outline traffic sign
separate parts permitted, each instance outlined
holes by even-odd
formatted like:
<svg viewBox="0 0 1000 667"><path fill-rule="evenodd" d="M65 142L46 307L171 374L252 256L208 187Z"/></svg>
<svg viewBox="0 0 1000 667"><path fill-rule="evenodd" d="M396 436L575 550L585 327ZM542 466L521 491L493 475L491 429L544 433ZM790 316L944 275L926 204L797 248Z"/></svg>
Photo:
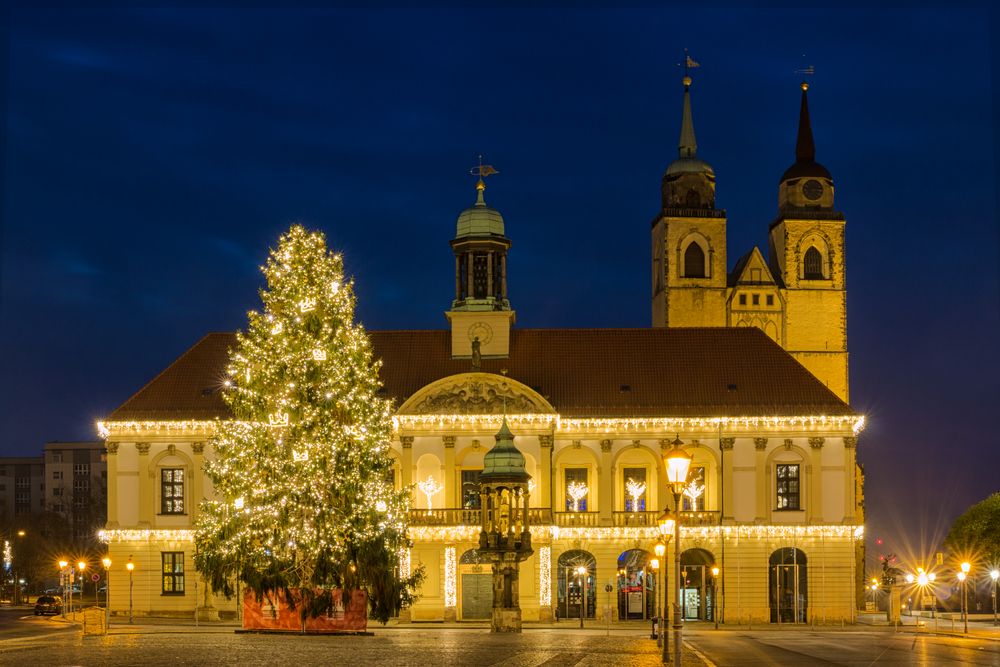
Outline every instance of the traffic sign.
<svg viewBox="0 0 1000 667"><path fill-rule="evenodd" d="M96 582L100 581L101 577L99 574L95 573L91 576L92 581L96 583Z"/></svg>

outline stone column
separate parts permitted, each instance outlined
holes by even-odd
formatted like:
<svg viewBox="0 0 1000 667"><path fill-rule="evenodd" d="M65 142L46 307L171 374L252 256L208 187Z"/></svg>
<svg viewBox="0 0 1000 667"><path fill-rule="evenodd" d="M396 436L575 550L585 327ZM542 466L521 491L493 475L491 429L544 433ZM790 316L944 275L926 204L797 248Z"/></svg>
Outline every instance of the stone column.
<svg viewBox="0 0 1000 667"><path fill-rule="evenodd" d="M220 621L218 610L214 607L214 594L209 583L205 577L198 573L199 583L199 594L197 602L196 615L198 621Z"/></svg>
<svg viewBox="0 0 1000 667"><path fill-rule="evenodd" d="M601 465L598 473L599 489L598 498L600 513L599 518L601 525L613 526L614 495L613 488L615 475L612 469L612 442L609 438L600 441L601 453Z"/></svg>
<svg viewBox="0 0 1000 667"><path fill-rule="evenodd" d="M755 466L756 474L756 488L755 490L756 502L755 522L759 524L765 523L768 515L767 508L770 493L768 482L770 476L768 470L766 470L766 449L769 438L763 437L755 437L754 442L756 453L756 462Z"/></svg>
<svg viewBox="0 0 1000 667"><path fill-rule="evenodd" d="M106 443L107 457L107 519L106 528L111 529L115 529L119 527L118 514L118 502L117 455L119 447L119 443L110 441Z"/></svg>
<svg viewBox="0 0 1000 667"><path fill-rule="evenodd" d="M549 434L541 434L539 438L540 451L537 496L539 499L538 505L541 507L549 507L554 512L556 508L551 495L551 489L556 487L552 481L552 475L551 464L553 448L553 435Z"/></svg>
<svg viewBox="0 0 1000 667"><path fill-rule="evenodd" d="M473 253L471 252L466 253L467 261L467 298L471 299L475 298L474 287L474 266Z"/></svg>
<svg viewBox="0 0 1000 667"><path fill-rule="evenodd" d="M853 524L858 521L855 495L856 487L856 453L857 437L850 436L843 438L844 454L844 468L845 490L844 494L845 504L845 514L844 523Z"/></svg>
<svg viewBox="0 0 1000 667"><path fill-rule="evenodd" d="M196 442L192 444L192 449L194 457L194 468L191 472L192 476L192 484L191 505L189 515L193 524L200 512L200 504L204 497L204 454L205 442Z"/></svg>
<svg viewBox="0 0 1000 667"><path fill-rule="evenodd" d="M444 482L445 491L444 496L446 505L445 508L454 508L461 507L460 490L457 480L455 457L455 450L456 436L443 436L442 438L444 449Z"/></svg>
<svg viewBox="0 0 1000 667"><path fill-rule="evenodd" d="M734 520L733 505L733 451L735 438L729 437L722 437L720 441L721 463L721 481L722 491L721 514L723 522Z"/></svg>
<svg viewBox="0 0 1000 667"><path fill-rule="evenodd" d="M491 297L495 296L493 290L493 253L489 252L487 255L487 296Z"/></svg>
<svg viewBox="0 0 1000 667"><path fill-rule="evenodd" d="M153 479L155 471L149 470L149 458L150 442L137 442L136 447L138 454L139 500L138 523L139 527L151 528L153 519Z"/></svg>
<svg viewBox="0 0 1000 667"><path fill-rule="evenodd" d="M811 490L811 498L809 504L808 521L813 524L824 523L822 481L822 450L825 438L819 437L810 437L808 441L811 448L811 475L812 479Z"/></svg>
<svg viewBox="0 0 1000 667"><path fill-rule="evenodd" d="M501 265L501 294L502 298L507 299L507 292L506 255L502 254L500 257Z"/></svg>
<svg viewBox="0 0 1000 667"><path fill-rule="evenodd" d="M400 436L401 448L402 448L401 457L401 482L403 489L413 483L413 466L412 447L414 439L413 436Z"/></svg>

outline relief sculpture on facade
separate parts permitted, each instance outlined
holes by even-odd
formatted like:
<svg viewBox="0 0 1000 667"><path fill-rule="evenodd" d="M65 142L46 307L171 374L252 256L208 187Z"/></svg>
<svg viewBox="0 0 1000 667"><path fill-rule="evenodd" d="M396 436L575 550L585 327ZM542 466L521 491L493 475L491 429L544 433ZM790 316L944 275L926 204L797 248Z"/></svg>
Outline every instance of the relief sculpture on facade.
<svg viewBox="0 0 1000 667"><path fill-rule="evenodd" d="M499 378L495 382L482 379L464 379L443 387L421 400L411 410L416 414L456 413L463 414L500 414L505 411L512 414L523 414L549 412L548 408L529 396L516 390L510 383Z"/></svg>

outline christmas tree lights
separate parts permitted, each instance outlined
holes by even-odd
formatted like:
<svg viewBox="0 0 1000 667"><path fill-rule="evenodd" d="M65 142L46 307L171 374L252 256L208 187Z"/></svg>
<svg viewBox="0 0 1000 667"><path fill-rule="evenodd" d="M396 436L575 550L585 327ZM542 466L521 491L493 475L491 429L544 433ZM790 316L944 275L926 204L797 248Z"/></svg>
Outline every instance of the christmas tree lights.
<svg viewBox="0 0 1000 667"><path fill-rule="evenodd" d="M246 331L238 332L236 346L231 350L224 399L235 418L217 422L210 440L216 455L204 465L218 499L203 502L196 526L196 564L216 590L230 597L237 591L236 578L257 595L280 595L305 618L318 616L332 605L331 589L343 590L346 603L351 590L366 590L372 617L384 623L406 603L423 572L405 574L400 556L408 548L406 519L409 499L408 490L395 491L390 476L391 403L379 397L378 362L374 361L367 334L354 320L355 297L351 282L344 282L342 260L327 250L324 235L294 225L280 240L262 269L268 285L261 293L263 312L250 311Z"/></svg>

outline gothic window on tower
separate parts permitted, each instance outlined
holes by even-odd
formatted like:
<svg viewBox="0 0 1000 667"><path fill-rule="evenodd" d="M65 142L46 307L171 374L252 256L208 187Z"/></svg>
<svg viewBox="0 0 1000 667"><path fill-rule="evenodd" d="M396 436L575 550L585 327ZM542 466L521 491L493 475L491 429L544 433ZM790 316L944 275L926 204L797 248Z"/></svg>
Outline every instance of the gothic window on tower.
<svg viewBox="0 0 1000 667"><path fill-rule="evenodd" d="M824 279L823 266L823 261L821 253L812 245L805 253L803 262L804 270L803 278L809 280L820 280Z"/></svg>
<svg viewBox="0 0 1000 667"><path fill-rule="evenodd" d="M684 252L684 277L695 278L702 278L706 277L705 268L705 254L700 245L696 242L691 241Z"/></svg>

